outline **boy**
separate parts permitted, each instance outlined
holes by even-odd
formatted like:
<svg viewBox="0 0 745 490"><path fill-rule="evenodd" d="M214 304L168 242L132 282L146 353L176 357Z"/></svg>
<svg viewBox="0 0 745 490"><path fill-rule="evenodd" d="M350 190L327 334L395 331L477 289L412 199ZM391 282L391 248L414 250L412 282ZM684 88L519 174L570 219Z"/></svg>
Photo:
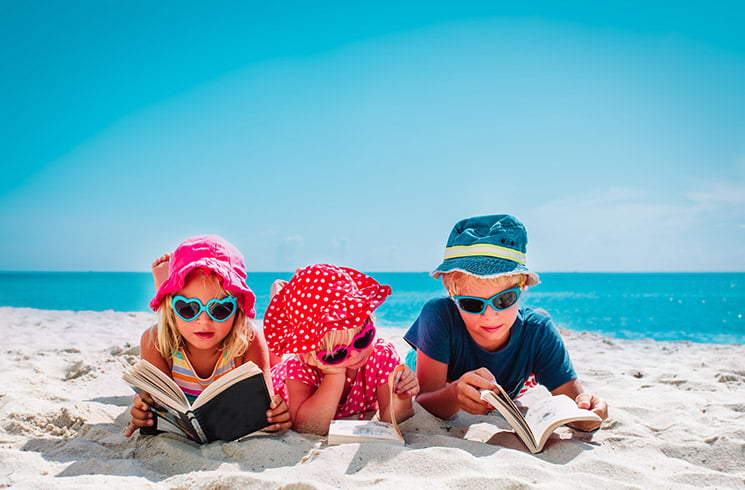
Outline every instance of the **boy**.
<svg viewBox="0 0 745 490"><path fill-rule="evenodd" d="M446 419L461 410L474 414L483 414L491 409L479 396L479 389L494 389L498 382L512 398L516 397L531 375L555 395L565 394L577 402L579 407L589 409L606 419L608 411L606 402L599 397L583 392L562 339L548 316L519 306L519 297L527 287L539 284L539 277L525 266L527 235L525 228L516 218L508 215L493 215L464 219L455 224L447 243L444 262L431 274L436 279L440 277L451 297L430 300L403 338L416 349L416 371L421 390L416 400L434 415ZM572 425L576 429L590 431L599 428L601 422L578 422Z"/></svg>

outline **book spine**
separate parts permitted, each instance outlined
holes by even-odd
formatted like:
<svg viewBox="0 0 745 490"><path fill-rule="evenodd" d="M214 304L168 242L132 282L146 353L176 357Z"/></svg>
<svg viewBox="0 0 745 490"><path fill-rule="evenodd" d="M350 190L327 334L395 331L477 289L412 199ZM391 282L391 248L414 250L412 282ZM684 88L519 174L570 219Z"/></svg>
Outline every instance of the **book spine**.
<svg viewBox="0 0 745 490"><path fill-rule="evenodd" d="M200 439L200 442L203 444L209 442L196 416L193 411L188 411L187 416L192 426Z"/></svg>

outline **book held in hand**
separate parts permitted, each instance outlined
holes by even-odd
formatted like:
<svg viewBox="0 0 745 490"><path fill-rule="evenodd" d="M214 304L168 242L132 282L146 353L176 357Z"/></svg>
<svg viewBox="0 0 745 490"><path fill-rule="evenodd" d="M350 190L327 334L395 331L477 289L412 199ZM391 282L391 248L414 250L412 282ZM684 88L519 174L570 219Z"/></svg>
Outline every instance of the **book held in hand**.
<svg viewBox="0 0 745 490"><path fill-rule="evenodd" d="M518 437L533 454L541 451L549 437L557 427L575 421L601 421L600 417L592 411L580 409L572 399L565 395L553 395L544 387L540 385L529 390L514 403L500 386L497 391L481 390L481 399L486 401L494 407L512 427ZM521 408L525 411L524 416Z"/></svg>
<svg viewBox="0 0 745 490"><path fill-rule="evenodd" d="M405 365L399 365L389 374L389 412L392 423L369 420L354 420L344 419L331 421L328 434L328 445L361 442L386 442L399 445L405 445L404 437L399 428L396 418L393 401L394 389L401 377Z"/></svg>
<svg viewBox="0 0 745 490"><path fill-rule="evenodd" d="M155 403L151 405L151 409L156 415L157 428L181 434L196 442L204 444L218 440L232 441L268 426L266 414L270 404L270 395L262 371L252 362L245 363L224 375L212 383L190 404L180 387L167 375L146 360L140 360L125 371L122 377L137 393L146 392L151 395Z"/></svg>
<svg viewBox="0 0 745 490"><path fill-rule="evenodd" d="M344 443L367 442L386 442L400 445L404 445L404 440L400 433L398 433L392 424L380 421L364 420L333 420L330 425L328 436L328 445L335 445Z"/></svg>

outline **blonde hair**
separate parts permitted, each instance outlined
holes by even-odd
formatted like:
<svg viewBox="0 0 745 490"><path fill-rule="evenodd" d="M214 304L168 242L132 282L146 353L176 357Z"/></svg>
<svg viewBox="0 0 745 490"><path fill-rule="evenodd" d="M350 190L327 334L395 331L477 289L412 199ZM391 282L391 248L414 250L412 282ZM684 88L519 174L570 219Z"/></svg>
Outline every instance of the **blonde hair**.
<svg viewBox="0 0 745 490"><path fill-rule="evenodd" d="M185 346L185 342L176 325L176 316L172 306L172 298L175 293L165 296L158 311L159 315L156 346L160 354L166 359L170 359L174 354ZM239 305L232 319L233 327L223 340L220 348L230 359L241 356L245 353L255 336L255 329L253 324ZM220 295L226 296L235 294L224 289L216 273L210 273L209 278L217 285Z"/></svg>
<svg viewBox="0 0 745 490"><path fill-rule="evenodd" d="M349 345L357 334L359 334L367 324L367 319L361 326L346 329L328 331L321 340L320 347L313 351L303 353L298 355L303 362L310 365L318 365L317 352L324 350L330 350L339 345ZM372 313L368 318L374 325L375 319Z"/></svg>
<svg viewBox="0 0 745 490"><path fill-rule="evenodd" d="M460 271L453 271L441 274L441 279L444 286L450 295L457 295L465 288L474 286L489 285L501 289L506 289L527 283L528 279L528 275L519 273L515 274L484 278L471 274Z"/></svg>

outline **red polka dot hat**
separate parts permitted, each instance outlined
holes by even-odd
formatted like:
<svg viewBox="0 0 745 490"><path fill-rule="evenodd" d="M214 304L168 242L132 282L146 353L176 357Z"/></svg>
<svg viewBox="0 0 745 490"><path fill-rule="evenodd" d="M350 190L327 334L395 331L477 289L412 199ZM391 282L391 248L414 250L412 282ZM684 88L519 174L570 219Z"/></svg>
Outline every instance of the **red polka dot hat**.
<svg viewBox="0 0 745 490"><path fill-rule="evenodd" d="M326 264L317 264L298 270L288 284L277 293L271 300L264 318L264 332L269 349L276 354L311 352L320 348L321 341L326 333L331 331L349 329L361 326L372 312L391 294L391 288L380 284L372 278L353 269Z"/></svg>

